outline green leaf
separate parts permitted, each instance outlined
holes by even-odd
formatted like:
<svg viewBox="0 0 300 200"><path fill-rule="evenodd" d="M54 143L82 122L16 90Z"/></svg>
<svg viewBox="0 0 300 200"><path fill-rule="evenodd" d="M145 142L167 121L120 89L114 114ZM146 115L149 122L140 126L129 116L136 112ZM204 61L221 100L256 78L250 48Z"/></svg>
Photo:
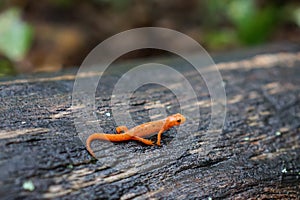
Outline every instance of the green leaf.
<svg viewBox="0 0 300 200"><path fill-rule="evenodd" d="M32 28L26 23L21 19L21 14L19 9L11 8L0 15L0 52L13 61L19 61L24 57L28 50L32 42L33 34Z"/></svg>
<svg viewBox="0 0 300 200"><path fill-rule="evenodd" d="M221 50L229 47L233 45L237 45L238 43L236 33L232 30L223 29L219 31L209 31L204 37L204 41L206 41L207 46L211 49L217 50Z"/></svg>
<svg viewBox="0 0 300 200"><path fill-rule="evenodd" d="M240 26L243 24L248 23L249 20L255 15L256 9L254 3L256 2L249 0L231 0L233 1L229 1L228 10L228 14L229 18L233 21L235 25Z"/></svg>
<svg viewBox="0 0 300 200"><path fill-rule="evenodd" d="M299 27L300 27L300 7L299 7L295 9L293 13L294 15L294 20Z"/></svg>
<svg viewBox="0 0 300 200"><path fill-rule="evenodd" d="M1 59L1 56L0 59L0 78L4 76L11 75L15 75L16 73L16 72L13 67L12 63L10 62L6 59Z"/></svg>
<svg viewBox="0 0 300 200"><path fill-rule="evenodd" d="M267 7L259 9L259 8L255 6L255 2L250 0L234 0L230 2L229 8L228 15L237 30L238 36L241 42L247 44L257 44L265 41L272 32L277 24L279 14L279 10L275 7L271 5Z"/></svg>

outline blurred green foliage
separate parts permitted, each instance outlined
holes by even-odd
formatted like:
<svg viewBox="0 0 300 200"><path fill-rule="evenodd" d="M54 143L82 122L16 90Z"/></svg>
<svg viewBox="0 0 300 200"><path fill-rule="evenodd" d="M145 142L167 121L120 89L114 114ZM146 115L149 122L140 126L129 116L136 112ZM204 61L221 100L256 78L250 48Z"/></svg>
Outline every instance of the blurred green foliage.
<svg viewBox="0 0 300 200"><path fill-rule="evenodd" d="M2 58L2 60L0 56L0 77L6 76L9 75L15 75L16 73L12 64L9 60Z"/></svg>
<svg viewBox="0 0 300 200"><path fill-rule="evenodd" d="M0 76L10 75L14 75L16 72L14 69L13 63L17 62L24 58L32 42L33 34L32 28L26 23L21 20L21 13L19 9L11 8L4 12L0 16L0 51L6 58L0 58Z"/></svg>
<svg viewBox="0 0 300 200"><path fill-rule="evenodd" d="M10 74L14 74L15 71L12 66L26 58L26 56L33 42L33 29L29 23L22 18L23 15L32 17L31 19L41 17L41 21L37 20L33 23L48 25L58 24L64 26L68 25L68 21L58 21L60 16L66 16L65 13L70 12L69 19L76 18L70 24L76 26L78 22L83 27L93 25L94 21L93 18L101 17L108 20L112 18L111 26L109 23L100 26L99 30L106 34L145 25L153 25L162 23L170 24L178 30L197 30L199 35L198 39L200 43L205 45L210 51L223 50L240 46L247 45L246 46L259 44L265 42L275 34L281 28L285 29L282 24L292 24L300 27L300 3L292 0L280 1L248 0L198 0L189 2L181 1L167 2L161 1L109 0L90 0L86 1L72 0L48 0L41 2L33 2L5 4L5 2L0 0L0 8L2 12L0 14L0 75ZM80 8L91 15L77 18L76 13L79 13ZM34 13L30 13L25 8L32 6ZM39 8L44 8L45 13L40 12ZM101 41L106 38L95 38ZM139 23L139 17L144 19ZM84 32L89 32L85 28ZM38 36L39 32L35 34Z"/></svg>
<svg viewBox="0 0 300 200"><path fill-rule="evenodd" d="M62 7L68 7L72 5L74 3L73 0L53 0L53 4L55 4Z"/></svg>
<svg viewBox="0 0 300 200"><path fill-rule="evenodd" d="M20 11L20 10L13 8L11 8L0 15L0 51L7 57L11 60L14 61L20 61L24 57L28 50L30 46L32 41L33 33L32 28L26 23L21 20Z"/></svg>
<svg viewBox="0 0 300 200"><path fill-rule="evenodd" d="M237 46L238 42L236 35L236 31L235 33L234 30L228 29L224 29L221 31L209 31L207 35L206 33L204 40L211 50L212 49L217 50L221 49L225 47L232 47Z"/></svg>
<svg viewBox="0 0 300 200"><path fill-rule="evenodd" d="M229 18L236 28L238 38L242 43L251 45L252 44L257 44L265 41L268 37L275 27L278 20L280 14L280 10L275 8L273 5L269 5L264 8L259 9L255 4L255 1L243 0L232 0L228 5L230 9L227 9Z"/></svg>
<svg viewBox="0 0 300 200"><path fill-rule="evenodd" d="M294 8L293 16L294 20L300 28L300 7L295 9Z"/></svg>
<svg viewBox="0 0 300 200"><path fill-rule="evenodd" d="M209 48L216 49L222 49L225 47L232 45L252 45L261 43L266 41L282 19L282 14L284 9L279 8L276 4L271 2L264 6L257 6L258 1L248 0L226 0L222 1L214 0L207 0L205 5L207 9L208 15L209 28L206 32L205 42ZM223 27L225 23L227 26Z"/></svg>
<svg viewBox="0 0 300 200"><path fill-rule="evenodd" d="M106 4L110 5L113 9L118 11L120 12L125 10L129 7L131 2L133 1L131 0L92 0L95 2L101 4Z"/></svg>

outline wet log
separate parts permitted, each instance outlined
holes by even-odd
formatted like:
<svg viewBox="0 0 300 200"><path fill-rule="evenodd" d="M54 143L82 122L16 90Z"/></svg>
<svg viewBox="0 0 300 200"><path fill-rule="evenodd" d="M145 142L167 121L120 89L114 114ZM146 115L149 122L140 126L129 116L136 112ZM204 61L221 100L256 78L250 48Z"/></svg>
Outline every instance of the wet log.
<svg viewBox="0 0 300 200"><path fill-rule="evenodd" d="M111 145L105 150L113 156L120 155L125 156L133 162L126 162L120 167L107 166L105 160L96 160L88 154L75 126L71 99L76 70L68 70L54 74L46 74L2 79L0 83L1 108L0 141L0 199L33 199L48 198L71 199L175 199L192 198L211 199L221 198L236 199L300 199L300 87L300 45L279 45L271 48L262 48L240 52L217 55L214 58L222 75L227 95L227 113L223 131L217 134L206 132L205 127L210 119L209 96L207 89L199 90L199 103L202 114L198 131L189 133L189 122L185 127L186 134L194 134L188 145L183 147L176 143L171 150L168 146L176 137L176 129L171 129L164 134L161 147L149 147L133 141ZM130 103L130 111L136 124L143 123L149 120L149 114L152 108L148 103L159 101L165 105L168 113L178 112L178 103L171 91L159 86L150 86L137 90ZM107 82L96 101L98 121L106 133L114 132L115 126L109 105L110 96L106 89L115 78L114 73L105 76ZM167 151L163 155L159 165L155 162L147 162L147 168L135 166L135 162L145 159L153 153ZM183 73L192 81L197 75L188 70ZM184 66L184 62L176 60L168 60L171 64ZM205 88L205 83L200 81L199 88ZM94 142L93 147L97 152L97 145L101 142ZM142 155L145 157L137 157L133 155ZM174 151L179 148L183 151ZM167 161L163 162L168 155ZM150 139L155 140L155 136Z"/></svg>

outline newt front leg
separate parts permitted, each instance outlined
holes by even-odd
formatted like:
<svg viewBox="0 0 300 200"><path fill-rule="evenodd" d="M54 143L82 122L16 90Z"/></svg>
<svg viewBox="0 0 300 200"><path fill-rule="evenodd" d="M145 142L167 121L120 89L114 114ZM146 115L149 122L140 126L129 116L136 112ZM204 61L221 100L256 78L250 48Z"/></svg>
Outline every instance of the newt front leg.
<svg viewBox="0 0 300 200"><path fill-rule="evenodd" d="M123 133L128 131L128 128L125 126L120 126L116 128L116 132L119 134L123 132Z"/></svg>

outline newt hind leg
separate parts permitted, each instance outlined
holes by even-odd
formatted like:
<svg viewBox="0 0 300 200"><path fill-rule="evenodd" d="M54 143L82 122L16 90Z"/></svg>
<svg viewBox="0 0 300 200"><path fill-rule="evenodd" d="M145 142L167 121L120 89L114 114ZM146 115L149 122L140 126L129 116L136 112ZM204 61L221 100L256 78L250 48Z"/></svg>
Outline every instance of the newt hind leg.
<svg viewBox="0 0 300 200"><path fill-rule="evenodd" d="M124 133L128 131L128 128L125 126L118 126L116 129L117 134L119 134Z"/></svg>
<svg viewBox="0 0 300 200"><path fill-rule="evenodd" d="M141 142L147 145L153 145L153 141L146 139L136 136L133 136L133 139Z"/></svg>

